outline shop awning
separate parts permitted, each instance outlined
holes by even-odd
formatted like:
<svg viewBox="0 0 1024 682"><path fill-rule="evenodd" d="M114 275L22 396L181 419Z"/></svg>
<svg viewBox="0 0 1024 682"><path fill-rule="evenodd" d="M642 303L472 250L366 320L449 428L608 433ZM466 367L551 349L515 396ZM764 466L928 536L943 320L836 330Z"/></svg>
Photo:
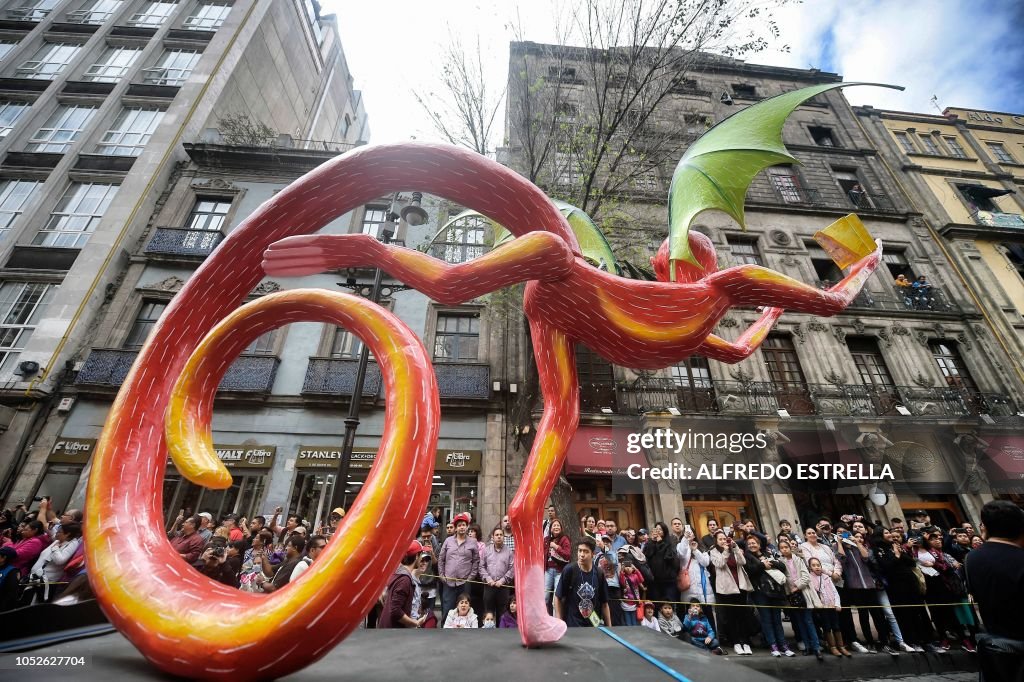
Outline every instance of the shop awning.
<svg viewBox="0 0 1024 682"><path fill-rule="evenodd" d="M1001 473L1000 478L1008 480L1024 480L1024 435L1009 435L1005 436L982 436L989 445L987 452L992 462L999 471L989 471L993 473Z"/></svg>
<svg viewBox="0 0 1024 682"><path fill-rule="evenodd" d="M1002 188L995 188L978 185L961 185L963 191L976 198L983 199L989 199L1014 193L1013 190Z"/></svg>
<svg viewBox="0 0 1024 682"><path fill-rule="evenodd" d="M614 430L608 427L588 426L580 426L568 449L566 465L566 473L570 475L611 476L625 475L629 465L636 464L645 467L650 466L643 450L634 454L628 453L626 440L627 432L623 430Z"/></svg>

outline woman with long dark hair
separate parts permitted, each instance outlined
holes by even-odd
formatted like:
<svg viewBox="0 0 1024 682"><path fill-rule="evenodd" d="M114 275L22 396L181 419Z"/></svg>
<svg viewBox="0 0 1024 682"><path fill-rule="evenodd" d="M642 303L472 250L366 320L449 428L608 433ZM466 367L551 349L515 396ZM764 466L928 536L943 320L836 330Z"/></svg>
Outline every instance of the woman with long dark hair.
<svg viewBox="0 0 1024 682"><path fill-rule="evenodd" d="M717 619L720 633L725 640L733 644L735 652L739 655L752 655L750 641L741 607L747 605L747 596L753 589L745 569L746 559L741 548L720 530L715 535L715 545L710 551L712 564L716 567L715 580L715 598L718 605Z"/></svg>
<svg viewBox="0 0 1024 682"><path fill-rule="evenodd" d="M670 602L674 603L679 601L679 591L677 585L677 581L679 569L679 559L676 553L675 543L671 540L667 525L659 521L652 529L650 538L644 547L644 556L654 578L654 582L649 588L648 598L658 602Z"/></svg>
<svg viewBox="0 0 1024 682"><path fill-rule="evenodd" d="M546 562L545 567L545 600L549 614L553 614L553 596L556 589L563 569L569 562L572 555L570 538L563 533L561 520L556 518L551 521L549 535L544 538Z"/></svg>
<svg viewBox="0 0 1024 682"><path fill-rule="evenodd" d="M786 593L785 564L775 556L763 551L759 537L749 533L746 537L745 558L745 568L753 588L749 596L752 604L756 605L762 633L764 640L770 647L772 657L784 656L791 657L795 655L786 642L781 619L781 608L786 602Z"/></svg>

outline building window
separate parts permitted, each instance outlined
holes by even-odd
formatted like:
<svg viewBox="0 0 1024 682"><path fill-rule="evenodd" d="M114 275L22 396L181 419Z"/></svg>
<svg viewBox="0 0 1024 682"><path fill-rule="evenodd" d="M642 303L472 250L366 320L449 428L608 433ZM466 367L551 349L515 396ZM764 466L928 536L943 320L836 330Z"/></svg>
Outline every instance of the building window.
<svg viewBox="0 0 1024 682"><path fill-rule="evenodd" d="M635 190L642 192L657 192L661 191L661 185L658 175L657 168L639 157L633 156L625 160L626 162L625 166L626 172L631 174L630 182Z"/></svg>
<svg viewBox="0 0 1024 682"><path fill-rule="evenodd" d="M188 217L185 227L190 230L203 231L215 231L222 232L227 214L231 206L230 202L213 199L198 198L195 203Z"/></svg>
<svg viewBox="0 0 1024 682"><path fill-rule="evenodd" d="M476 362L479 357L479 315L471 314L438 313L436 326L433 359L438 362Z"/></svg>
<svg viewBox="0 0 1024 682"><path fill-rule="evenodd" d="M565 83L572 83L576 81L576 69L570 67L548 66L548 72L547 79L553 81L557 81Z"/></svg>
<svg viewBox="0 0 1024 682"><path fill-rule="evenodd" d="M672 381L677 387L689 389L704 389L713 387L708 360L700 356L692 356L677 365L671 367Z"/></svg>
<svg viewBox="0 0 1024 682"><path fill-rule="evenodd" d="M840 188L843 193L855 207L868 209L872 208L867 194L854 170L842 170L834 169L833 173Z"/></svg>
<svg viewBox="0 0 1024 682"><path fill-rule="evenodd" d="M807 385L792 339L787 336L769 335L762 344L761 351L772 384L772 388L780 409L785 409L791 414L813 414L814 406L810 399Z"/></svg>
<svg viewBox="0 0 1024 682"><path fill-rule="evenodd" d="M118 186L112 184L72 183L67 189L44 226L36 236L32 243L36 245L59 247L80 248L86 243L98 224L117 191Z"/></svg>
<svg viewBox="0 0 1024 682"><path fill-rule="evenodd" d="M144 300L123 345L124 348L141 348L147 339L151 331L168 305L168 301Z"/></svg>
<svg viewBox="0 0 1024 682"><path fill-rule="evenodd" d="M957 184L956 186L961 195L966 201L972 213L983 211L997 213L1002 212L1000 208L993 200L994 197L1009 193L984 186L971 184Z"/></svg>
<svg viewBox="0 0 1024 682"><path fill-rule="evenodd" d="M52 284L7 281L0 283L0 374L7 375L12 371L19 355L26 348L34 330L57 286Z"/></svg>
<svg viewBox="0 0 1024 682"><path fill-rule="evenodd" d="M247 346L241 355L274 356L278 329L273 329L261 335Z"/></svg>
<svg viewBox="0 0 1024 682"><path fill-rule="evenodd" d="M15 76L20 78L50 80L63 71L74 58L81 48L78 44L45 43L31 59L21 64L15 71Z"/></svg>
<svg viewBox="0 0 1024 682"><path fill-rule="evenodd" d="M434 242L431 248L431 255L452 264L462 263L480 257L485 251L484 241L487 227L487 221L479 216L467 216L454 223L445 230L442 241Z"/></svg>
<svg viewBox="0 0 1024 682"><path fill-rule="evenodd" d="M30 105L24 102L8 101L0 102L0 138L6 137L11 131L24 112L28 109Z"/></svg>
<svg viewBox="0 0 1024 682"><path fill-rule="evenodd" d="M17 47L19 41L0 40L0 60L2 60L11 52Z"/></svg>
<svg viewBox="0 0 1024 682"><path fill-rule="evenodd" d="M37 22L43 19L58 5L61 0L24 0L24 1L7 10L6 18L23 21L32 21Z"/></svg>
<svg viewBox="0 0 1024 682"><path fill-rule="evenodd" d="M734 260L740 264L751 264L760 266L764 265L756 239L737 237L729 237L728 241Z"/></svg>
<svg viewBox="0 0 1024 682"><path fill-rule="evenodd" d="M931 134L924 134L918 135L925 153L931 155L941 155L941 151L934 138Z"/></svg>
<svg viewBox="0 0 1024 682"><path fill-rule="evenodd" d="M933 340L929 342L929 347L936 362L948 386L966 389L972 391L977 391L977 387L961 357L956 343L943 340Z"/></svg>
<svg viewBox="0 0 1024 682"><path fill-rule="evenodd" d="M952 156L958 158L967 158L967 155L964 149L960 144L956 137L943 137L944 141L949 149Z"/></svg>
<svg viewBox="0 0 1024 682"><path fill-rule="evenodd" d="M554 173L555 184L561 186L577 186L583 181L583 176L578 162L574 154L560 152L556 152L554 159L555 166Z"/></svg>
<svg viewBox="0 0 1024 682"><path fill-rule="evenodd" d="M574 125L579 116L579 107L575 103L567 101L561 101L556 104L555 108L556 122L562 125Z"/></svg>
<svg viewBox="0 0 1024 682"><path fill-rule="evenodd" d="M361 228L362 234L368 234L378 239L381 237L382 227L387 223L388 208L380 206L366 206Z"/></svg>
<svg viewBox="0 0 1024 682"><path fill-rule="evenodd" d="M341 134L342 140L346 139L351 126L351 117L347 114L345 114L344 117L342 129Z"/></svg>
<svg viewBox="0 0 1024 682"><path fill-rule="evenodd" d="M1002 143L994 142L985 142L995 160L1000 163L1016 163L1016 161L1005 148L1005 147Z"/></svg>
<svg viewBox="0 0 1024 682"><path fill-rule="evenodd" d="M113 123L111 127L97 144L96 153L105 155L126 156L136 156L140 155L160 122L163 112L157 109L133 108L124 108Z"/></svg>
<svg viewBox="0 0 1024 682"><path fill-rule="evenodd" d="M872 338L860 337L847 337L847 344L862 382L865 386L873 386L889 389L895 385L876 341Z"/></svg>
<svg viewBox="0 0 1024 682"><path fill-rule="evenodd" d="M65 20L67 23L88 24L96 25L104 23L116 11L120 8L122 0L94 0L93 2L87 3L77 10L67 12Z"/></svg>
<svg viewBox="0 0 1024 682"><path fill-rule="evenodd" d="M832 130L826 127L810 127L809 131L815 144L819 146L832 147L837 147L837 145Z"/></svg>
<svg viewBox="0 0 1024 682"><path fill-rule="evenodd" d="M194 14L186 18L183 24L184 28L192 30L215 31L222 25L230 12L232 7L230 3L204 3L199 5Z"/></svg>
<svg viewBox="0 0 1024 682"><path fill-rule="evenodd" d="M8 230L21 214L34 193L42 183L30 180L5 180L0 183L0 237Z"/></svg>
<svg viewBox="0 0 1024 682"><path fill-rule="evenodd" d="M69 105L63 104L58 106L39 130L35 133L26 146L26 150L32 152L38 152L65 153L79 137L96 112L96 106Z"/></svg>
<svg viewBox="0 0 1024 682"><path fill-rule="evenodd" d="M1004 253L1011 266L1018 274L1024 280L1024 245L1015 243L1006 242L1000 245L1005 249Z"/></svg>
<svg viewBox="0 0 1024 682"><path fill-rule="evenodd" d="M917 150L909 134L901 131L894 131L893 133L896 139L906 153L917 153Z"/></svg>
<svg viewBox="0 0 1024 682"><path fill-rule="evenodd" d="M733 84L732 87L733 97L737 99L755 100L757 97L755 86L747 84Z"/></svg>
<svg viewBox="0 0 1024 682"><path fill-rule="evenodd" d="M824 288L828 288L840 281L843 277L843 273L832 259L821 247L816 244L808 244L806 247L810 255L812 266L816 273L819 285Z"/></svg>
<svg viewBox="0 0 1024 682"><path fill-rule="evenodd" d="M799 177L791 167L785 166L768 168L772 184L780 198L786 203L803 203L804 199L804 194Z"/></svg>
<svg viewBox="0 0 1024 682"><path fill-rule="evenodd" d="M187 81L201 56L200 51L190 50L174 49L176 50L165 50L156 64L152 67L145 69L144 82L148 84L175 86L181 86Z"/></svg>
<svg viewBox="0 0 1024 682"><path fill-rule="evenodd" d="M916 275L903 251L885 250L882 256L882 261L886 266L890 274L894 281L900 275L904 275L908 280L913 281L916 279Z"/></svg>
<svg viewBox="0 0 1024 682"><path fill-rule="evenodd" d="M362 342L356 335L340 327L335 327L334 333L329 354L331 358L352 359L358 359L362 348Z"/></svg>
<svg viewBox="0 0 1024 682"><path fill-rule="evenodd" d="M118 47L111 46L106 48L95 63L89 66L83 76L83 80L94 82L116 83L126 75L130 67L141 53L141 49L136 48Z"/></svg>
<svg viewBox="0 0 1024 682"><path fill-rule="evenodd" d="M134 26L155 27L159 27L174 11L177 7L177 2L173 1L156 1L144 3L139 12L134 14L128 19L127 23Z"/></svg>

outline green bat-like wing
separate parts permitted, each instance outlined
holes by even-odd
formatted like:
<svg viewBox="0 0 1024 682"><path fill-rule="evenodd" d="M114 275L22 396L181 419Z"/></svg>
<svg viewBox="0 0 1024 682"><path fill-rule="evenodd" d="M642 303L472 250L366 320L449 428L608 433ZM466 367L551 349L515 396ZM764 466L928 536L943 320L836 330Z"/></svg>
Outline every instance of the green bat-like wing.
<svg viewBox="0 0 1024 682"><path fill-rule="evenodd" d="M766 99L738 112L714 126L690 146L675 169L669 195L670 261L683 260L697 265L688 245L688 231L696 216L709 209L722 210L744 228L744 197L754 177L769 166L799 162L787 151L782 139L783 125L791 113L803 102L825 91L855 85L877 85L902 90L902 87L868 83L830 83L805 88ZM670 267L671 277L675 278L675 267Z"/></svg>
<svg viewBox="0 0 1024 682"><path fill-rule="evenodd" d="M611 248L603 234L586 213L570 204L552 199L553 203L566 218L578 240L582 255L599 267L613 273L618 273L618 268ZM494 242L491 248L495 248L514 239L514 235L503 226L480 213L472 210L465 210L450 220L431 239L430 244L434 243L455 223L468 217L476 217L487 221L493 229Z"/></svg>

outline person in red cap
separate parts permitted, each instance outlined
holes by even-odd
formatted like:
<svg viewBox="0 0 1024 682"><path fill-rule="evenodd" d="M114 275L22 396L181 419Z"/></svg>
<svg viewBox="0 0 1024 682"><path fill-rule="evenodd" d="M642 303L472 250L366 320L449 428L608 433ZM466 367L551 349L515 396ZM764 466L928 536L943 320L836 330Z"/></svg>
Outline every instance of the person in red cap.
<svg viewBox="0 0 1024 682"><path fill-rule="evenodd" d="M425 614L417 618L413 617L413 607L420 603L420 591L418 579L414 572L419 556L424 551L419 542L413 541L408 548L399 566L388 582L383 609L377 625L378 628L421 628L427 618Z"/></svg>
<svg viewBox="0 0 1024 682"><path fill-rule="evenodd" d="M466 590L461 588L467 581L475 578L479 573L480 558L478 542L468 537L469 515L464 512L454 516L455 534L448 537L442 545L438 562L438 568L442 583L442 614L446 614L456 607L459 595Z"/></svg>

